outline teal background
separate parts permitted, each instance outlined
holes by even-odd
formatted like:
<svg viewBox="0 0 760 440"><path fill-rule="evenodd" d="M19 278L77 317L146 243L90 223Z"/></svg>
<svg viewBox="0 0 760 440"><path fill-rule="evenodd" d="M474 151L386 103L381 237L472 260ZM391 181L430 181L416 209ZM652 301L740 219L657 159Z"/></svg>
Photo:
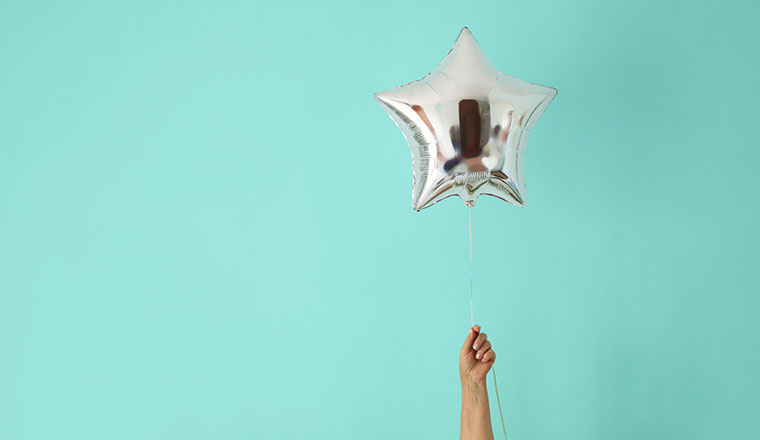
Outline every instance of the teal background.
<svg viewBox="0 0 760 440"><path fill-rule="evenodd" d="M421 77L442 61L462 26L468 25L495 66L503 72L560 90L533 133L527 156L528 207L519 208L485 197L474 208L475 317L494 341L502 400L511 439L754 439L760 436L759 298L758 111L758 7L748 2L579 1L421 2L3 2L0 11L0 439L380 439L457 438L459 422L458 350L469 326L466 207L453 198L420 213L412 212L410 154L402 136L371 95Z"/></svg>

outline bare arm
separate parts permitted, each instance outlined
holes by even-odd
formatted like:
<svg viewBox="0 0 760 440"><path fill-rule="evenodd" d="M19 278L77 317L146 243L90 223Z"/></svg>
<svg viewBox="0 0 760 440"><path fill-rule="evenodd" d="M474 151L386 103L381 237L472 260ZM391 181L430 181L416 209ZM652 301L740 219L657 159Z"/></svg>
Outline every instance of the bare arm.
<svg viewBox="0 0 760 440"><path fill-rule="evenodd" d="M481 332L481 327L477 325L471 328L460 353L459 367L462 386L462 407L460 440L494 440L491 422L489 404L486 383L486 375L495 361L495 353L491 348L491 343L487 339L486 334Z"/></svg>

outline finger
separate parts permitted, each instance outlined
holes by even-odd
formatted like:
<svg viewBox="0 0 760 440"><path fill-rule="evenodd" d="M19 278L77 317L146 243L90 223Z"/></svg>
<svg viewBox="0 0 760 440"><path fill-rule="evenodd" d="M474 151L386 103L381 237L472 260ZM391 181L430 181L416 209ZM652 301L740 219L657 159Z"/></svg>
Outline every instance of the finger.
<svg viewBox="0 0 760 440"><path fill-rule="evenodd" d="M487 340L482 344L478 350L476 354L476 359L481 359L486 352L491 349L491 342Z"/></svg>
<svg viewBox="0 0 760 440"><path fill-rule="evenodd" d="M487 334L480 332L474 342L474 343L472 347L473 350L478 350L485 342L487 338Z"/></svg>
<svg viewBox="0 0 760 440"><path fill-rule="evenodd" d="M480 326L476 325L469 329L470 330L462 348L462 353L467 353L471 351L475 340L480 332Z"/></svg>
<svg viewBox="0 0 760 440"><path fill-rule="evenodd" d="M496 356L494 351L492 350L488 350L483 356L481 360L482 362L486 363L490 362L494 362Z"/></svg>

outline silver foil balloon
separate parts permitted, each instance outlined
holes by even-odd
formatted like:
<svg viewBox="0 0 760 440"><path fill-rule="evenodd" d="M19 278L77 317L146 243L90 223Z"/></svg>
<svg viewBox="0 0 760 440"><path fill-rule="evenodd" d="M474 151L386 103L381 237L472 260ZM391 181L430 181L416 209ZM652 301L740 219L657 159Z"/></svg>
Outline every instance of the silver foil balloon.
<svg viewBox="0 0 760 440"><path fill-rule="evenodd" d="M523 169L523 160L530 131L556 94L556 89L526 82L499 72L490 63L478 45L468 28L463 28L449 53L436 70L421 79L375 95L375 97L402 131L412 151L414 180L412 195L412 206L417 212L450 196L457 195L470 207L480 195L487 194L521 206L525 206L525 187Z"/></svg>

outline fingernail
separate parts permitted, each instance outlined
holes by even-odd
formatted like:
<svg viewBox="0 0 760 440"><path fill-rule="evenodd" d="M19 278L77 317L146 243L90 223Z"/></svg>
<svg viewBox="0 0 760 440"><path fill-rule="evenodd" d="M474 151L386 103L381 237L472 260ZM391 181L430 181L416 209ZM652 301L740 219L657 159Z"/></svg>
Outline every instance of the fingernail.
<svg viewBox="0 0 760 440"><path fill-rule="evenodd" d="M474 344L473 347L474 350L477 350L478 349L478 345L476 344Z"/></svg>
<svg viewBox="0 0 760 440"><path fill-rule="evenodd" d="M476 353L476 359L481 359L481 353L477 352L479 353Z"/></svg>

